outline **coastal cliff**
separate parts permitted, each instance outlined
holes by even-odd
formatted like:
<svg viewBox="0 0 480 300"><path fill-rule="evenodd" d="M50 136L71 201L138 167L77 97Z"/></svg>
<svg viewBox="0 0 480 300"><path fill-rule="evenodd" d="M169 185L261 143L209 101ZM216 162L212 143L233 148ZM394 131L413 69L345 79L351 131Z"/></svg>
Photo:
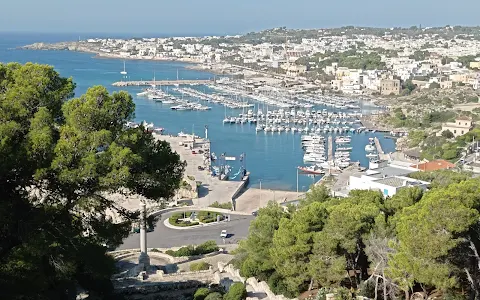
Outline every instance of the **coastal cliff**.
<svg viewBox="0 0 480 300"><path fill-rule="evenodd" d="M88 52L92 52L94 53L99 52L99 47L94 45L82 42L66 42L50 43L46 43L41 42L19 47L19 49L34 50L64 50L71 51Z"/></svg>

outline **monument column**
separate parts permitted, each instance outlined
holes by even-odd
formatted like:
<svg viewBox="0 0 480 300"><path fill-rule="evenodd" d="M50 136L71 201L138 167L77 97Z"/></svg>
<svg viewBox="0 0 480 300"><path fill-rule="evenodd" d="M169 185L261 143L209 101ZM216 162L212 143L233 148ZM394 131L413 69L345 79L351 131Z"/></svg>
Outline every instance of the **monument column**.
<svg viewBox="0 0 480 300"><path fill-rule="evenodd" d="M143 265L145 269L150 266L150 261L149 257L147 253L147 227L146 220L147 214L146 209L146 205L143 201L140 206L140 248L141 252L139 258L139 264L143 264Z"/></svg>

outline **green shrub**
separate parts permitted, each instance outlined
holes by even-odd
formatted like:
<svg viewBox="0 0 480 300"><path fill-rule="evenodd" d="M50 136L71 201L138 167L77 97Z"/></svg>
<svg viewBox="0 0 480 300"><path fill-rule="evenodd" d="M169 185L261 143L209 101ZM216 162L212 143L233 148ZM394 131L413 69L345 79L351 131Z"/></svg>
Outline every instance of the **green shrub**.
<svg viewBox="0 0 480 300"><path fill-rule="evenodd" d="M199 225L199 222L181 221L178 220L184 218L184 216L187 217L191 216L192 213L185 213L185 216L183 212L181 213L176 213L170 216L169 219L169 223L174 226L183 227L185 227Z"/></svg>
<svg viewBox="0 0 480 300"><path fill-rule="evenodd" d="M223 300L222 294L218 293L219 292L215 292L210 294L203 300Z"/></svg>
<svg viewBox="0 0 480 300"><path fill-rule="evenodd" d="M225 203L221 203L223 204L218 203L218 201L216 201L209 206L210 207L225 209L232 209L232 204L231 202Z"/></svg>
<svg viewBox="0 0 480 300"><path fill-rule="evenodd" d="M192 245L187 246L183 247L176 251L171 250L167 250L165 253L174 257L179 257L190 256L201 255L211 253L217 251L219 249L215 241L208 241L195 247Z"/></svg>
<svg viewBox="0 0 480 300"><path fill-rule="evenodd" d="M207 288L200 288L195 292L193 300L204 300L210 292L211 291Z"/></svg>
<svg viewBox="0 0 480 300"><path fill-rule="evenodd" d="M176 255L174 256L181 257L187 256L191 256L195 255L195 249L193 245L188 245L190 246L182 247L176 251Z"/></svg>
<svg viewBox="0 0 480 300"><path fill-rule="evenodd" d="M224 299L225 300L242 300L246 299L247 295L247 293L245 285L241 283L237 282L230 286L230 287L229 291L225 294Z"/></svg>
<svg viewBox="0 0 480 300"><path fill-rule="evenodd" d="M217 216L221 216L221 219L223 219L223 215L220 213L208 211L200 211L197 215L198 218L201 222L206 223L213 222L217 220ZM209 220L213 220L214 221L205 222Z"/></svg>
<svg viewBox="0 0 480 300"><path fill-rule="evenodd" d="M208 263L201 261L203 262L193 263L190 266L190 271L197 271L208 270L210 266Z"/></svg>
<svg viewBox="0 0 480 300"><path fill-rule="evenodd" d="M219 250L219 249L215 241L213 240L202 243L195 248L195 252L199 255L211 253Z"/></svg>

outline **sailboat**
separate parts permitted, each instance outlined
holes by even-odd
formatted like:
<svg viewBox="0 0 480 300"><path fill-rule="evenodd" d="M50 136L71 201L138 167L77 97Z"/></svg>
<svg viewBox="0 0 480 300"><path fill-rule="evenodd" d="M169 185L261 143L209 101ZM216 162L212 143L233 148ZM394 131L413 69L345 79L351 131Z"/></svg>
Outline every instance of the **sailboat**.
<svg viewBox="0 0 480 300"><path fill-rule="evenodd" d="M123 71L120 72L120 74L124 75L125 78L127 74L125 62L124 60L123 64L124 62L124 66Z"/></svg>
<svg viewBox="0 0 480 300"><path fill-rule="evenodd" d="M177 71L177 84L176 82L175 87L179 87L178 80L179 82L179 77L178 68Z"/></svg>

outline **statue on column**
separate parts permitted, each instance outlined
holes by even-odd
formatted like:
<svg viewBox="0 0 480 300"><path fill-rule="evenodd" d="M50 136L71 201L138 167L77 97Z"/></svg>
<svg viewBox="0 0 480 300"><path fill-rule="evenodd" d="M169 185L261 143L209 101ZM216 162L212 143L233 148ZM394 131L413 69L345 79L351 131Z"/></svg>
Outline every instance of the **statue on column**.
<svg viewBox="0 0 480 300"><path fill-rule="evenodd" d="M143 201L140 206L140 248L141 252L139 258L139 265L142 266L143 271L147 271L150 265L150 259L147 253L147 216L146 205Z"/></svg>

